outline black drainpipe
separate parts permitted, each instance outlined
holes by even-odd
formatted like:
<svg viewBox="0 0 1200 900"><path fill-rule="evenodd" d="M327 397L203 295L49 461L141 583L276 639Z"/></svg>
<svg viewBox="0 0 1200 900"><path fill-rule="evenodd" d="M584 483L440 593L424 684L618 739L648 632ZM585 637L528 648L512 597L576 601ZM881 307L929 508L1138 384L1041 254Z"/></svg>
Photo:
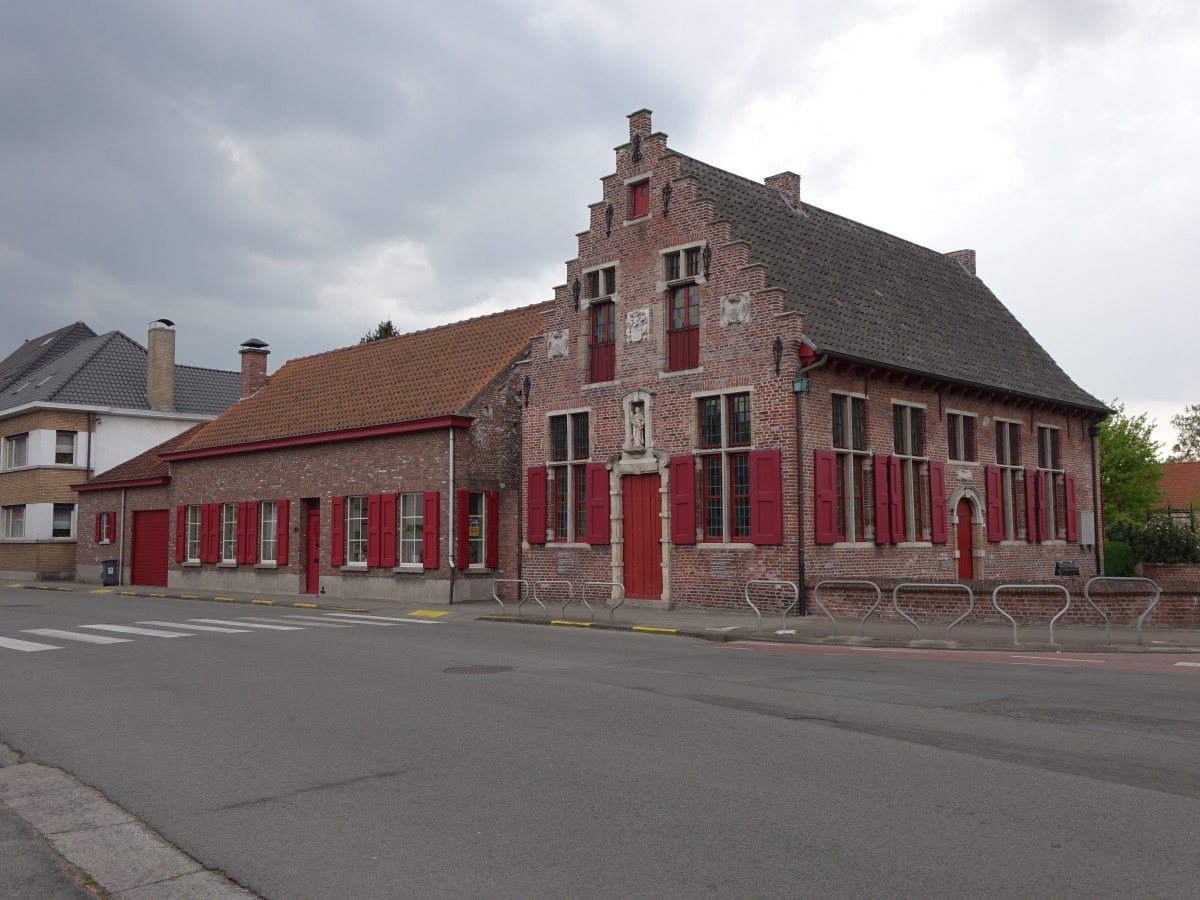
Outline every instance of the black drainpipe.
<svg viewBox="0 0 1200 900"><path fill-rule="evenodd" d="M797 604L800 616L807 616L807 595L804 526L805 522L805 501L803 483L804 458L803 453L803 407L801 398L804 391L796 390L794 382L794 393L796 400L797 473L798 522L798 585L799 599ZM810 372L820 368L828 362L828 356L822 356L817 362L802 368L795 375L796 381Z"/></svg>
<svg viewBox="0 0 1200 900"><path fill-rule="evenodd" d="M1093 495L1093 511L1094 551L1096 575L1099 576L1104 574L1101 568L1101 543L1102 539L1100 519L1100 506L1101 498L1099 492L1097 462L1097 439L1100 433L1100 425L1096 423L1091 425L1088 430L1091 441L1091 460Z"/></svg>

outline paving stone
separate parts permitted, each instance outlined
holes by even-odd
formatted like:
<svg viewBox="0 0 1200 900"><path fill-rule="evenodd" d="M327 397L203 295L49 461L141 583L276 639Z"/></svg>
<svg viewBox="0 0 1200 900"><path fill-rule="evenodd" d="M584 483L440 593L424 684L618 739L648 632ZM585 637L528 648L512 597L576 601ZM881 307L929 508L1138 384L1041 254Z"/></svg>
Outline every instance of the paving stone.
<svg viewBox="0 0 1200 900"><path fill-rule="evenodd" d="M169 845L140 824L125 824L59 834L51 837L51 842L68 860L88 873L108 891L117 893L137 887L162 881L202 869L197 862Z"/></svg>

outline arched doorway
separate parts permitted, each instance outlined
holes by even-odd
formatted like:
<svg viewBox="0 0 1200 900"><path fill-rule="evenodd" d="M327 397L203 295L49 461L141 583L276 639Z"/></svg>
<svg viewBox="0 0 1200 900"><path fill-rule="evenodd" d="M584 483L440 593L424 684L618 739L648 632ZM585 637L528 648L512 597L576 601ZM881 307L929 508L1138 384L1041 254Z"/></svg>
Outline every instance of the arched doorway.
<svg viewBox="0 0 1200 900"><path fill-rule="evenodd" d="M963 580L971 580L975 577L974 568L972 503L964 496L958 502L956 509L957 524L956 529L956 541L958 552L958 579Z"/></svg>

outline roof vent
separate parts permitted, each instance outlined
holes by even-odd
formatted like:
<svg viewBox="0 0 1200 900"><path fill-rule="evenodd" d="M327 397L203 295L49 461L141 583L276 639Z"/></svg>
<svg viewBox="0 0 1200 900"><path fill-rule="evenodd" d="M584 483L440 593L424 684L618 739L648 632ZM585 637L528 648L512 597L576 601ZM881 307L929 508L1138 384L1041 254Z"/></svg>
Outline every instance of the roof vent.
<svg viewBox="0 0 1200 900"><path fill-rule="evenodd" d="M269 346L266 342L256 338L249 338L240 345L245 348L258 349L265 348Z"/></svg>

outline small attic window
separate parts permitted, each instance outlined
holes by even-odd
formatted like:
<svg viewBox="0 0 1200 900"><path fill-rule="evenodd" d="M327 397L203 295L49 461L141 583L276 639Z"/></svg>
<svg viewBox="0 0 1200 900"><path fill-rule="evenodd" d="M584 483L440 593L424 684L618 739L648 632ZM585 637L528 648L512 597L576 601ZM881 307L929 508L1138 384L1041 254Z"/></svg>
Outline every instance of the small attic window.
<svg viewBox="0 0 1200 900"><path fill-rule="evenodd" d="M41 341L41 346L45 346L52 342L55 338L53 336L46 338L42 343Z"/></svg>
<svg viewBox="0 0 1200 900"><path fill-rule="evenodd" d="M14 393L19 393L32 384L32 382L27 381L15 389Z"/></svg>
<svg viewBox="0 0 1200 900"><path fill-rule="evenodd" d="M631 185L629 191L629 207L630 213L628 217L631 220L647 217L649 213L649 180L644 180Z"/></svg>
<svg viewBox="0 0 1200 900"><path fill-rule="evenodd" d="M39 387L44 385L54 377L56 373L51 373L45 377L38 382Z"/></svg>

